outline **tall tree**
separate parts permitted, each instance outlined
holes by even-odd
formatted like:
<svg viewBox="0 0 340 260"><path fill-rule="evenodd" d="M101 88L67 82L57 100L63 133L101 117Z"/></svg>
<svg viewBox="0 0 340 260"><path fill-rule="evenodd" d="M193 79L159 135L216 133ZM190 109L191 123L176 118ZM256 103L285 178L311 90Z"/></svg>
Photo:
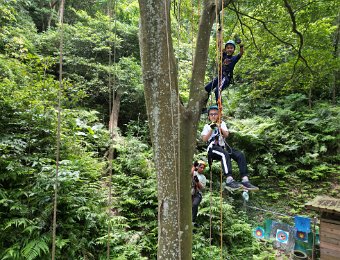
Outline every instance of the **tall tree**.
<svg viewBox="0 0 340 260"><path fill-rule="evenodd" d="M190 167L196 142L196 134L200 113L207 95L202 87L204 79L208 53L210 34L216 15L216 7L215 0L205 0L200 20L193 66L189 100L185 107L179 98L177 71L171 34L170 7L170 1L145 0L139 0L141 21L140 38L140 44L146 103L149 120L149 124L153 146L155 164L158 175L158 259L191 259L191 244L192 240L191 217L188 210L191 206L190 188ZM222 1L218 1L217 12L221 11ZM225 1L225 5L229 5L229 1Z"/></svg>

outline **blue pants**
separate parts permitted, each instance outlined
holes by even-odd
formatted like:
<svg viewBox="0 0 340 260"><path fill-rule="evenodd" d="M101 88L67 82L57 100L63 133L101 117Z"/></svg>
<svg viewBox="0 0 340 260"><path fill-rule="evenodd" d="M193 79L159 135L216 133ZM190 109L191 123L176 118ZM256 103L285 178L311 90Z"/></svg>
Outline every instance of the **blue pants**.
<svg viewBox="0 0 340 260"><path fill-rule="evenodd" d="M219 97L219 88L217 87L218 83L218 77L217 77L214 79L205 86L205 90L209 93L215 88L215 93L216 103ZM221 91L225 89L229 86L230 82L230 80L227 76L223 76L221 80L220 85L222 87Z"/></svg>

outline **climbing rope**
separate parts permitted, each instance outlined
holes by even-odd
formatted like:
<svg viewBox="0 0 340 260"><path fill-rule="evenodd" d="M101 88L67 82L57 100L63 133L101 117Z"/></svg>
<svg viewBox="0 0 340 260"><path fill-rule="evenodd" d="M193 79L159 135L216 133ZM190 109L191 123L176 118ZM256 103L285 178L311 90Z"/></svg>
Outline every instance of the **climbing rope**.
<svg viewBox="0 0 340 260"><path fill-rule="evenodd" d="M61 131L61 102L63 86L63 79L62 75L63 71L63 28L64 6L64 0L61 0L60 7L60 15L59 19L60 27L59 58L59 85L58 96L57 119L57 130L56 165L56 171L54 187L54 192L53 215L52 239L52 245L51 256L52 260L56 259L55 258L56 238L56 228L57 210L58 188L59 165L60 161L60 153Z"/></svg>
<svg viewBox="0 0 340 260"><path fill-rule="evenodd" d="M212 165L210 161L209 160L210 176L210 190L209 188L210 194L210 213L209 217L210 215L209 221L210 219L210 235L209 239L210 243L209 241L210 249L212 245ZM211 254L211 251L210 252Z"/></svg>
<svg viewBox="0 0 340 260"><path fill-rule="evenodd" d="M193 27L194 21L193 23L194 19L194 12L192 12L191 15L191 33L190 37L191 43L191 62L193 65L194 57L194 25ZM194 10L194 5L193 0L191 0L191 10Z"/></svg>
<svg viewBox="0 0 340 260"><path fill-rule="evenodd" d="M109 125L109 129L111 141L109 152L108 160L109 164L109 171L108 190L108 194L107 211L109 222L108 220L107 251L107 259L110 259L110 253L111 227L111 223L110 218L111 214L112 194L112 171L113 165L112 167L113 155L113 143L112 143L114 136L113 121ZM108 87L109 91L109 107L110 115L113 114L114 98L115 93L112 88L115 84L115 77L113 77L113 85L112 82L112 77L110 67L111 69L112 62L111 41L109 41L109 53L108 57L109 61ZM109 31L111 34L112 28L112 8L111 10L112 1L110 0L107 7L107 11L109 18ZM114 6L113 10L115 19L115 24L114 28L115 34L115 43L116 41L116 32L117 28L116 23L116 7L117 5L115 0L114 2ZM116 44L114 47L113 61L116 69ZM111 116L110 117L112 121Z"/></svg>
<svg viewBox="0 0 340 260"><path fill-rule="evenodd" d="M222 84L222 67L223 65L221 61L223 56L222 50L223 28L223 19L224 19L223 15L224 7L223 8L224 3L223 0L222 1L222 7L220 13L218 11L218 7L216 2L216 17L218 20L218 30L216 38L216 57L218 66L218 98L217 102L218 108L218 125L221 125L222 119L222 104L221 100ZM223 184L222 186L223 180L223 172L221 167L220 176L220 248L221 246L220 253L220 259L223 259ZM223 135L221 131L219 136L223 137Z"/></svg>
<svg viewBox="0 0 340 260"><path fill-rule="evenodd" d="M181 155L181 145L180 138L181 130L180 103L179 88L176 92L176 101L177 107L176 105L177 113L177 127L178 125L177 134L177 154L176 167L178 175L177 176L177 195L178 205L178 221L179 235L181 232L180 233L181 226L180 226L181 207L180 195L181 179L181 171L180 167L181 167L180 161ZM180 46L180 42L181 38L180 36L181 26L181 0L178 0L178 46ZM170 59L169 42L168 29L167 31L167 38L168 60L169 69L170 87L170 92L172 92L171 89L171 71L170 64L171 66ZM179 248L181 251L181 239L180 237L178 238L179 244ZM177 68L179 63L179 59L178 57L177 64ZM179 254L179 259L181 259L181 254Z"/></svg>

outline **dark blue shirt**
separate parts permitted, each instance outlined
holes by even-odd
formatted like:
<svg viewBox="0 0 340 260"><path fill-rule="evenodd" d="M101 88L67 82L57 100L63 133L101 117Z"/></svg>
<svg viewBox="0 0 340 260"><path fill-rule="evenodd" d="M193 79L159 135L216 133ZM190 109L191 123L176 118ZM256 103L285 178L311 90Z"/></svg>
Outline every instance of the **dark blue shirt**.
<svg viewBox="0 0 340 260"><path fill-rule="evenodd" d="M233 71L236 64L239 60L241 57L240 53L236 55L232 56L233 55L227 55L227 53L225 52L223 52L222 61L222 68L223 76L228 76L229 79L231 79L233 75Z"/></svg>

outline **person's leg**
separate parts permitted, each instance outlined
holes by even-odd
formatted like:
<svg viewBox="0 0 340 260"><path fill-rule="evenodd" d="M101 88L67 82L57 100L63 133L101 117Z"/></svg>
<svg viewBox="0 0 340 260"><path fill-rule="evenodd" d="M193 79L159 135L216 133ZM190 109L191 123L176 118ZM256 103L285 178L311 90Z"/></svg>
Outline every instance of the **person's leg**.
<svg viewBox="0 0 340 260"><path fill-rule="evenodd" d="M242 187L242 185L234 180L232 176L232 172L231 161L228 153L222 147L215 145L214 145L211 151L211 155L213 159L221 161L222 169L223 173L226 177L226 188L231 191L237 190Z"/></svg>
<svg viewBox="0 0 340 260"><path fill-rule="evenodd" d="M222 169L224 176L228 177L231 176L232 176L232 170L231 163L229 155L222 147L215 145L214 145L211 150L211 157L214 161L215 160L221 161Z"/></svg>
<svg viewBox="0 0 340 260"><path fill-rule="evenodd" d="M242 178L249 175L248 174L247 165L245 156L242 152L237 150L233 148L231 148L231 150L230 157L237 162L239 169L240 173L240 177Z"/></svg>
<svg viewBox="0 0 340 260"><path fill-rule="evenodd" d="M224 81L221 82L222 86L222 91L228 87L230 83L230 81L228 77L224 77Z"/></svg>
<svg viewBox="0 0 340 260"><path fill-rule="evenodd" d="M221 81L219 85L221 88L221 92L228 87L229 83L229 81L228 77L223 77L221 80ZM216 87L215 91L215 95L216 101L217 103L219 96L219 87Z"/></svg>
<svg viewBox="0 0 340 260"><path fill-rule="evenodd" d="M242 185L249 190L253 190L255 191L259 189L259 188L250 183L248 176L248 173L246 159L244 154L240 151L231 148L230 157L236 161L238 165L240 173L240 175L242 179Z"/></svg>
<svg viewBox="0 0 340 260"><path fill-rule="evenodd" d="M215 78L205 86L205 90L209 93L217 86L218 82L218 77Z"/></svg>
<svg viewBox="0 0 340 260"><path fill-rule="evenodd" d="M202 199L202 195L199 193L198 193L194 195L192 201L192 222L195 222L197 217L198 212L198 208L200 203Z"/></svg>

